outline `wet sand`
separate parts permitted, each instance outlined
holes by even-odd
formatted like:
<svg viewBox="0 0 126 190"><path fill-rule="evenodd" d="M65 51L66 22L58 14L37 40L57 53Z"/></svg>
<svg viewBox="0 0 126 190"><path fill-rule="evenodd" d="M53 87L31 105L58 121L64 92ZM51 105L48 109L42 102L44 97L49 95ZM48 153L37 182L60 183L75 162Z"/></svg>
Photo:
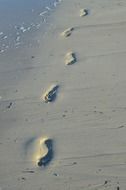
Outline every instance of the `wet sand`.
<svg viewBox="0 0 126 190"><path fill-rule="evenodd" d="M39 42L39 46L21 48L17 50L13 50L7 54L1 54L0 75L0 185L1 189L18 190L44 189L53 190L66 189L105 190L126 189L125 177L126 155L126 134L126 105L125 101L126 85L125 65L126 55L126 44L125 40L126 26L126 2L123 0L119 1L111 0L98 0L94 1L84 0L64 0L52 15L50 25L49 23L43 36L40 32L35 37ZM46 167L36 163L33 158L40 151L40 155L39 159L47 157L51 149L51 154ZM65 57L68 52L74 52L76 56L76 63L69 65L65 65ZM56 97L51 101L46 102L41 98L45 92L48 92L46 97L49 101L55 93ZM53 90L45 91L53 84L58 85L58 91ZM74 28L68 36L60 35L69 28ZM38 141L45 137L53 142L50 149L49 144L45 141ZM80 10L87 10L87 14L80 18ZM10 60L13 64L9 67Z"/></svg>

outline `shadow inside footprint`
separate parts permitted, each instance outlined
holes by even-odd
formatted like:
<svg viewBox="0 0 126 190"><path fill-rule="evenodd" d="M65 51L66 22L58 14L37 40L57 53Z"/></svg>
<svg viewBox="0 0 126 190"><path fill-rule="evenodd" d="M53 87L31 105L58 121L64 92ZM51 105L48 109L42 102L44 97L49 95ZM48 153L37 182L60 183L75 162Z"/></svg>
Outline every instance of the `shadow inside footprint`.
<svg viewBox="0 0 126 190"><path fill-rule="evenodd" d="M49 93L48 98L50 102L55 101L57 94L58 93L56 93L59 87L58 85L54 87L53 91Z"/></svg>
<svg viewBox="0 0 126 190"><path fill-rule="evenodd" d="M53 158L54 154L53 149L53 140L52 139L48 139L44 142L48 150L47 154L43 157L39 159L38 164L38 166L41 166L39 167L43 166L44 166L44 167L48 165Z"/></svg>
<svg viewBox="0 0 126 190"><path fill-rule="evenodd" d="M65 37L69 37L72 33L72 31L75 29L72 27L70 28L69 28L62 32L61 35Z"/></svg>
<svg viewBox="0 0 126 190"><path fill-rule="evenodd" d="M68 52L65 57L65 64L67 65L71 65L75 63L77 61L75 53L71 52Z"/></svg>
<svg viewBox="0 0 126 190"><path fill-rule="evenodd" d="M55 86L46 94L45 99L46 102L51 102L55 101L57 94L57 93L59 86L57 85Z"/></svg>

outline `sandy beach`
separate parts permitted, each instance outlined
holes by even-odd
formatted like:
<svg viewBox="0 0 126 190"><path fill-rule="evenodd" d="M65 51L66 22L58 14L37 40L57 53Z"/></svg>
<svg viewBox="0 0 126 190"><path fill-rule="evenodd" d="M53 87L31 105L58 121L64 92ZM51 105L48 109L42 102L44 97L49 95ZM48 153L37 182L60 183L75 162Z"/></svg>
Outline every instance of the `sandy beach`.
<svg viewBox="0 0 126 190"><path fill-rule="evenodd" d="M30 46L23 46L19 49L12 48L11 51L0 53L0 190L69 190L126 190L126 102L125 98L126 94L126 42L125 38L126 26L126 0L62 0L46 23L46 28L43 35L38 31L37 35L32 38L34 45ZM11 68L9 65L11 61Z"/></svg>

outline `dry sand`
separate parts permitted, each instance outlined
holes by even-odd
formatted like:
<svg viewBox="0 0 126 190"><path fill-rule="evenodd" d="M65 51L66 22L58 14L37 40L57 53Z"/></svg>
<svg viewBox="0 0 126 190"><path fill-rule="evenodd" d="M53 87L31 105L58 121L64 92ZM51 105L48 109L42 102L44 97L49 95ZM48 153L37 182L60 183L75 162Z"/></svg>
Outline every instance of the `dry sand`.
<svg viewBox="0 0 126 190"><path fill-rule="evenodd" d="M126 0L63 0L61 4L53 15L53 23L45 35L41 40L40 48L32 64L32 69L22 70L26 75L18 84L15 82L11 85L2 86L0 90L0 188L3 190L61 190L75 190L79 189L92 190L106 190L126 189L126 89ZM33 160L33 155L38 153L38 149L37 138L46 137L53 140L53 156L49 163L46 167L39 167ZM47 88L53 83L59 85L57 96L54 102L47 104L40 98ZM77 59L77 63L67 67L64 64L64 55L72 49L76 53ZM60 35L65 29L73 27L75 29L67 39ZM80 17L80 9L88 9L88 16ZM17 89L16 93L12 93Z"/></svg>

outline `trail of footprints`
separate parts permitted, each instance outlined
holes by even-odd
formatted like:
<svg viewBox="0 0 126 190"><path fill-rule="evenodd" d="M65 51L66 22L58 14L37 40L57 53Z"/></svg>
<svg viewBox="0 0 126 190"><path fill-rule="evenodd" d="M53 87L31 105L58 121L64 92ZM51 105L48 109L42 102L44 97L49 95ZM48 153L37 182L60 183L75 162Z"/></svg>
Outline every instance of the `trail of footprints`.
<svg viewBox="0 0 126 190"><path fill-rule="evenodd" d="M33 155L33 159L37 166L41 167L44 166L44 167L48 165L53 158L54 153L53 146L53 140L47 137L43 138L39 138L34 142L37 142L33 145L35 146ZM42 100L46 103L54 102L56 98L59 87L59 85L57 84L52 84L44 93L40 98ZM66 53L64 63L65 61L65 65L71 65L75 63L77 61L75 52L70 51ZM65 30L61 33L61 36L66 38L71 36L73 31L74 31L74 27L72 27ZM80 17L84 17L84 16L88 15L88 11L85 9L81 9L80 12Z"/></svg>
<svg viewBox="0 0 126 190"><path fill-rule="evenodd" d="M43 99L45 103L53 102L55 100L57 91L59 87L59 85L55 84L54 84L50 86L42 96L41 99ZM77 60L75 52L70 51L66 53L65 58L65 65L70 65L74 64ZM72 28L68 28L61 33L61 37L62 36L66 38L72 35L73 30L74 32L74 27L70 27ZM80 9L80 17L83 17L88 15L88 10L86 9Z"/></svg>
<svg viewBox="0 0 126 190"><path fill-rule="evenodd" d="M34 144L35 148L34 147L33 159L37 166L41 167L45 167L46 166L52 161L54 154L53 139L51 139L47 137L39 138L38 137ZM52 84L45 92L41 97L41 98L45 103L49 103L55 101L57 94L59 86L58 84ZM74 64L77 61L75 52L69 51L71 52L67 52L65 56L65 65L70 65ZM110 182L106 180L104 184L92 185L94 186L89 187L89 189L110 189L111 185L111 184L107 183ZM72 28L68 28L61 33L61 36L66 38L71 36L73 31L74 31L74 27L70 27ZM86 9L80 9L79 17L84 17L88 15L88 10ZM119 188L121 187L117 186L117 190L121 189Z"/></svg>

